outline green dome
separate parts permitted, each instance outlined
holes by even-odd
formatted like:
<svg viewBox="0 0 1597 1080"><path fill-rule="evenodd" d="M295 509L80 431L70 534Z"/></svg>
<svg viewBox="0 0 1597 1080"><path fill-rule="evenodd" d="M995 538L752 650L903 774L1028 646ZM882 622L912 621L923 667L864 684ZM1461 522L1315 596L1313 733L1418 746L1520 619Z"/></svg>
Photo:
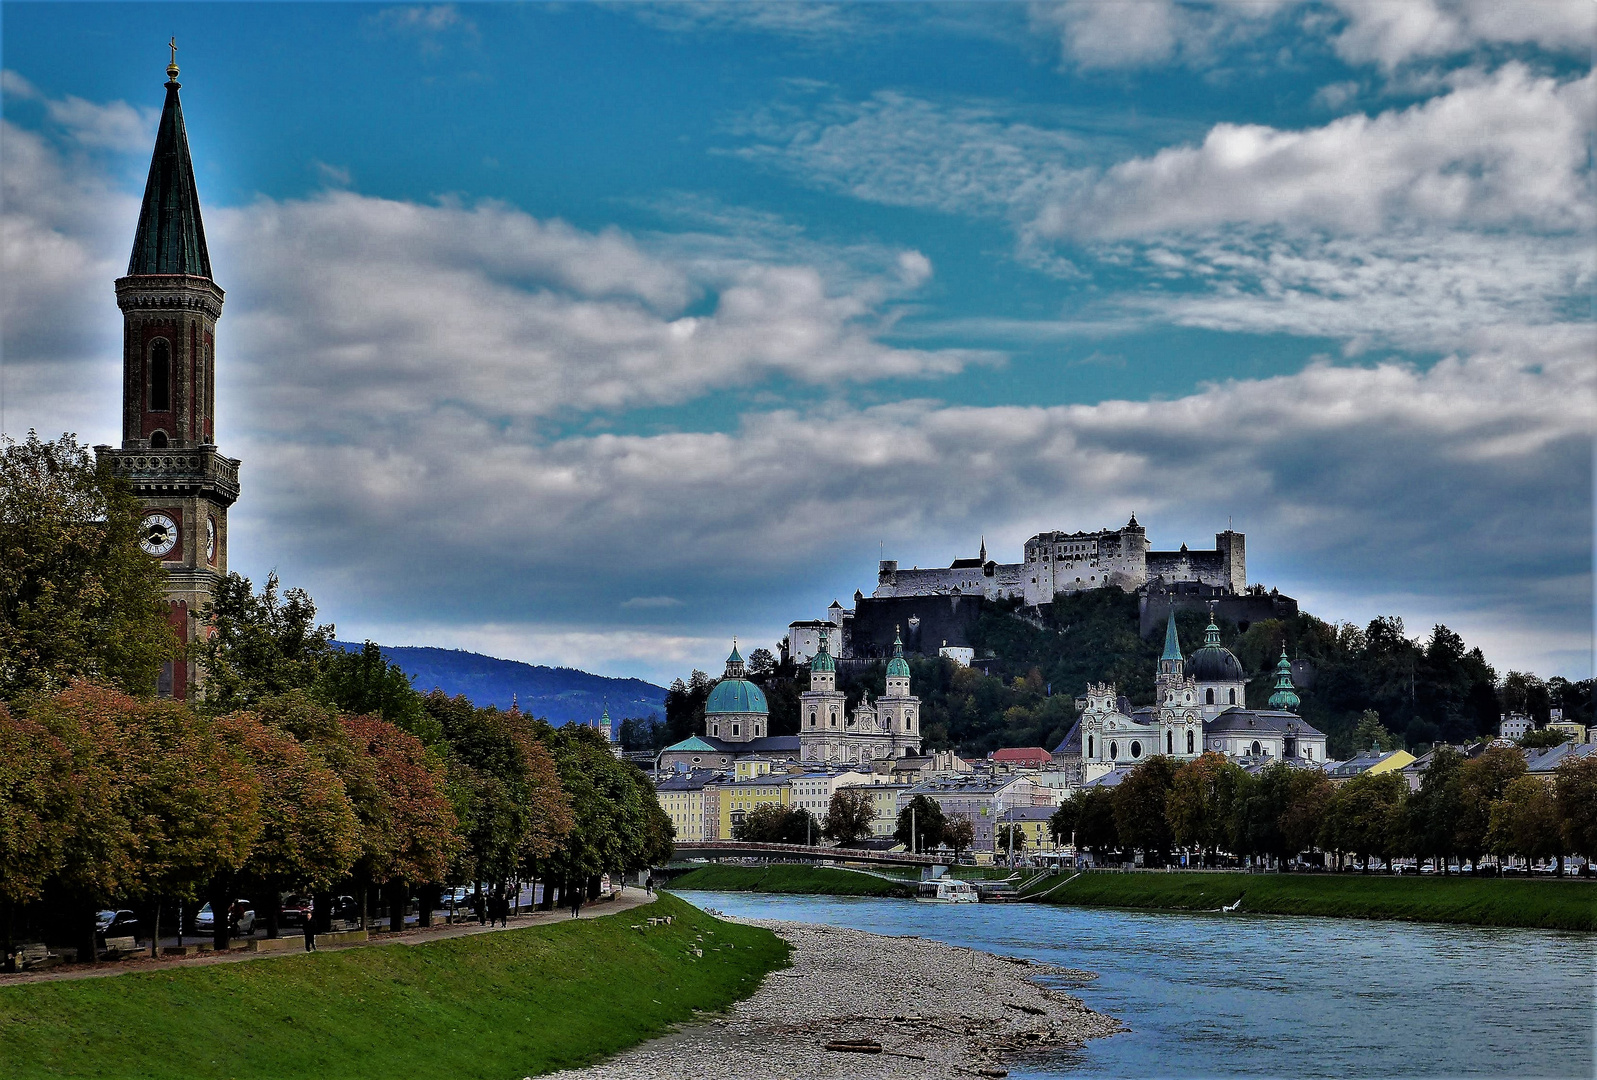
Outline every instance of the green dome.
<svg viewBox="0 0 1597 1080"><path fill-rule="evenodd" d="M895 633L894 653L886 668L886 676L890 678L896 677L908 679L911 675L910 669L904 656L901 638Z"/></svg>
<svg viewBox="0 0 1597 1080"><path fill-rule="evenodd" d="M1275 693L1269 698L1269 703L1272 708L1290 712L1295 711L1301 704L1300 698L1297 694L1291 677L1291 663L1283 647L1276 671Z"/></svg>
<svg viewBox="0 0 1597 1080"><path fill-rule="evenodd" d="M835 661L828 651L828 644L826 635L821 635L819 650L812 660L811 665L811 673L820 672L835 673L836 669Z"/></svg>
<svg viewBox="0 0 1597 1080"><path fill-rule="evenodd" d="M709 696L706 707L706 714L769 713L765 693L755 684L742 678L729 678L718 682Z"/></svg>

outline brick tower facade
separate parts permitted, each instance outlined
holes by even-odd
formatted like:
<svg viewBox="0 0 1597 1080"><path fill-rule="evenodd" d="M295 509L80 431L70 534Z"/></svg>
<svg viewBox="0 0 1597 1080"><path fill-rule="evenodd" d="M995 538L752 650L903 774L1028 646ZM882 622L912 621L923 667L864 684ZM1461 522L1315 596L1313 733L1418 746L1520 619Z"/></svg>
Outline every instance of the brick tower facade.
<svg viewBox="0 0 1597 1080"><path fill-rule="evenodd" d="M117 301L124 316L123 428L121 448L95 447L115 473L129 480L144 509L140 544L148 555L161 561L168 574L167 592L173 628L185 644L200 640L200 618L215 586L227 572L227 510L238 498L238 461L220 454L215 444L215 330L225 296L212 277L180 101L174 50L162 114L127 274L115 282ZM189 697L199 684L195 661L167 665L160 678L160 693L181 699Z"/></svg>

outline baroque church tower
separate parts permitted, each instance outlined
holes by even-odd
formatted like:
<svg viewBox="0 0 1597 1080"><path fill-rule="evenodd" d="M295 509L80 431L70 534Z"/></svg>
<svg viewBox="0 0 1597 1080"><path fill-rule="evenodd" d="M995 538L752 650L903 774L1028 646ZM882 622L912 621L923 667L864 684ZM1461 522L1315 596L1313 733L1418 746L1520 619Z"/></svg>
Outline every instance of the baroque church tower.
<svg viewBox="0 0 1597 1080"><path fill-rule="evenodd" d="M130 482L144 509L140 545L149 556L160 560L168 575L169 618L180 640L187 644L200 640L202 612L227 571L227 510L238 499L238 461L220 454L215 443L215 330L225 296L212 277L181 104L174 44L163 109L126 276L115 281L116 299L124 317L122 447L96 446L97 456ZM199 673L193 660L167 665L160 678L159 692L182 700L197 689Z"/></svg>

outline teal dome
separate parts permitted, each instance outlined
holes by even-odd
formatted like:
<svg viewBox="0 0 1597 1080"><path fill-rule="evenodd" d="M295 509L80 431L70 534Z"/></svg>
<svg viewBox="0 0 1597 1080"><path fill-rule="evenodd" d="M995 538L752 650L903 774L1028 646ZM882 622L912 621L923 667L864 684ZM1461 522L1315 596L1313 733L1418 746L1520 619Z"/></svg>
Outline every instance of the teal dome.
<svg viewBox="0 0 1597 1080"><path fill-rule="evenodd" d="M826 635L821 635L818 652L811 661L811 672L828 672L835 673L836 669L835 661L828 651L828 645Z"/></svg>
<svg viewBox="0 0 1597 1080"><path fill-rule="evenodd" d="M904 656L901 638L895 634L894 653L886 668L886 676L890 678L896 677L908 679L911 675L910 669Z"/></svg>
<svg viewBox="0 0 1597 1080"><path fill-rule="evenodd" d="M727 678L717 683L709 696L706 707L706 714L768 713L768 705L763 691L753 683L743 678Z"/></svg>

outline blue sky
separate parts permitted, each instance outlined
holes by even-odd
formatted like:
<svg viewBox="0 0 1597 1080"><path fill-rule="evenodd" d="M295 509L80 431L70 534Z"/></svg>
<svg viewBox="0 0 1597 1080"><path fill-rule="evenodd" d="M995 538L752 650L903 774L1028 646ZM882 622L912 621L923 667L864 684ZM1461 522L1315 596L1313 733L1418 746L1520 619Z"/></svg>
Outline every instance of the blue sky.
<svg viewBox="0 0 1597 1080"><path fill-rule="evenodd" d="M1402 613L1414 633L1445 620L1507 667L1584 677L1592 670L1593 4L1178 4L1147 0L1077 4L689 4L685 5L3 4L6 322L0 427L116 437L119 323L110 284L125 261L173 33L216 278L228 292L219 348L220 445L246 462L232 536L232 568L307 586L344 636L450 646L662 680L718 661L731 634L762 643L873 580L879 546L908 566L972 554L980 536L1005 560L1036 530L1114 526L1136 509L1157 546L1207 546L1229 520L1249 535L1250 574L1333 620Z"/></svg>

